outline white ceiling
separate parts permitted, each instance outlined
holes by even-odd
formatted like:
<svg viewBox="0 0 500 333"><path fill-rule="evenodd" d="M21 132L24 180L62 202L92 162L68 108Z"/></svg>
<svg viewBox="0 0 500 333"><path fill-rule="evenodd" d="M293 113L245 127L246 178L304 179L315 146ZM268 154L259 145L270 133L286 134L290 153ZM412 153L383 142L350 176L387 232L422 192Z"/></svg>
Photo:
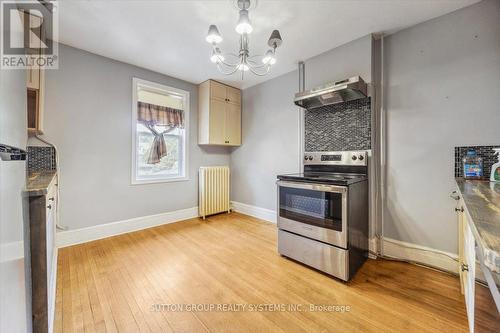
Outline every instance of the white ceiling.
<svg viewBox="0 0 500 333"><path fill-rule="evenodd" d="M241 81L241 75L226 76L219 73L209 59L211 47L205 40L209 24L216 24L224 39L221 45L223 52L237 52L238 35L234 30L238 15L234 0L194 1L60 1L58 7L60 22L60 42L84 50L172 76L197 84L209 78L216 79L241 88L246 88L295 69L299 60L304 60L368 34L382 32L391 33L472 4L480 0L336 0L332 1L300 0L291 1L265 0L253 1L255 8L249 12L254 30L250 36L250 51L257 55L265 52L269 35L273 29L280 29L284 44L276 51L278 60L269 76L259 77L249 73Z"/></svg>

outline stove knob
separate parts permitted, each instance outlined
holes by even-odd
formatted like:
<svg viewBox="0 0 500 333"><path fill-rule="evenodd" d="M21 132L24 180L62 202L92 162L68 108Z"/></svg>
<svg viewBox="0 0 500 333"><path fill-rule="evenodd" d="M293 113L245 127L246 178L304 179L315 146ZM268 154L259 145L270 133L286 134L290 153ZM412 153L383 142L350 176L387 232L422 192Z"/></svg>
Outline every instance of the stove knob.
<svg viewBox="0 0 500 333"><path fill-rule="evenodd" d="M309 156L309 160L313 160L313 157L311 156Z"/></svg>
<svg viewBox="0 0 500 333"><path fill-rule="evenodd" d="M304 156L304 160L308 161L306 160L308 160L308 156Z"/></svg>
<svg viewBox="0 0 500 333"><path fill-rule="evenodd" d="M362 156L361 154L359 157L359 160L363 160L364 158L363 154Z"/></svg>
<svg viewBox="0 0 500 333"><path fill-rule="evenodd" d="M354 161L358 159L357 158L354 154L352 157L353 162Z"/></svg>

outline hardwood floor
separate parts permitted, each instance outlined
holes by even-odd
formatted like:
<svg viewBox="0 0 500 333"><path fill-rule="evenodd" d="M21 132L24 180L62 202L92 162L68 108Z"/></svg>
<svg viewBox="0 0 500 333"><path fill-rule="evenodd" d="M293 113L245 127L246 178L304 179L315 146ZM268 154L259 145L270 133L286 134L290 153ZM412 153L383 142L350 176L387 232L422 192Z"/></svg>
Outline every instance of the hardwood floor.
<svg viewBox="0 0 500 333"><path fill-rule="evenodd" d="M154 228L65 248L59 250L56 306L55 332L305 332L467 332L467 322L464 303L457 277L409 264L383 260L369 260L350 283L346 284L278 255L276 249L276 226L241 214L234 213L214 216L204 221L196 219ZM238 311L217 308L210 311L172 311L168 304L180 305L203 304L207 307L211 304L225 304ZM350 311L311 311L310 304L348 306ZM485 311L479 318L486 331L496 329ZM296 311L280 311L282 306L288 308Z"/></svg>

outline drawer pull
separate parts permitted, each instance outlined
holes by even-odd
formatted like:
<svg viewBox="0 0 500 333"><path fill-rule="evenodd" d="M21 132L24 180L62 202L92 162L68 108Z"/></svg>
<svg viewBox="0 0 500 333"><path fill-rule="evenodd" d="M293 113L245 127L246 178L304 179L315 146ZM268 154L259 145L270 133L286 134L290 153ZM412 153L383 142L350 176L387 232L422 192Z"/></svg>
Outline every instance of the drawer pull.
<svg viewBox="0 0 500 333"><path fill-rule="evenodd" d="M459 207L461 208L455 208L455 211L458 212L464 212L464 211L463 207Z"/></svg>
<svg viewBox="0 0 500 333"><path fill-rule="evenodd" d="M457 201L461 198L460 197L457 193L457 191L454 191L450 193L450 197L455 200Z"/></svg>
<svg viewBox="0 0 500 333"><path fill-rule="evenodd" d="M47 204L47 208L50 209L53 207L49 204L48 206Z"/></svg>
<svg viewBox="0 0 500 333"><path fill-rule="evenodd" d="M462 262L461 266L461 270L462 272L467 271L469 271L469 268L467 264L463 264Z"/></svg>
<svg viewBox="0 0 500 333"><path fill-rule="evenodd" d="M51 197L47 200L52 201L56 200L55 199L54 197Z"/></svg>

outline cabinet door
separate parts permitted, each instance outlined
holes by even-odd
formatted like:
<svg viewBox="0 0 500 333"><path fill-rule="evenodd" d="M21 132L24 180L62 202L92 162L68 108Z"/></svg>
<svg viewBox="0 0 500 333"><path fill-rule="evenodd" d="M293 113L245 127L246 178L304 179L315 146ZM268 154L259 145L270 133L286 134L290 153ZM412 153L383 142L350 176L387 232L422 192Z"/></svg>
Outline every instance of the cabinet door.
<svg viewBox="0 0 500 333"><path fill-rule="evenodd" d="M240 106L235 104L227 103L226 106L226 138L227 144L232 145L241 145L241 111Z"/></svg>
<svg viewBox="0 0 500 333"><path fill-rule="evenodd" d="M459 199L455 208L456 213L457 211L458 233L458 269L460 281L461 293L463 296L465 287L465 273L461 270L462 264L465 264L464 251L464 234L465 230L464 219L464 213L463 204L461 199Z"/></svg>
<svg viewBox="0 0 500 333"><path fill-rule="evenodd" d="M241 94L240 90L232 87L227 87L226 94L227 100L228 98L228 103L239 105L241 105Z"/></svg>
<svg viewBox="0 0 500 333"><path fill-rule="evenodd" d="M55 212L56 208L54 203L50 201L47 201L46 220L46 244L47 250L46 248L47 258L47 278L49 290L51 290L50 285L52 280L53 266L54 265L53 261L55 245ZM48 296L50 302L50 293Z"/></svg>
<svg viewBox="0 0 500 333"><path fill-rule="evenodd" d="M46 196L46 243L47 265L47 286L48 316L49 320L48 325L48 332L52 332L53 321L55 308L56 282L57 258L57 249L55 240L56 236L57 216L57 203L58 199L57 192L57 184L51 184L47 195Z"/></svg>
<svg viewBox="0 0 500 333"><path fill-rule="evenodd" d="M211 99L210 104L209 127L209 144L226 144L226 130L225 132L226 125L226 102L215 99Z"/></svg>
<svg viewBox="0 0 500 333"><path fill-rule="evenodd" d="M226 94L226 86L220 83L214 81L210 81L210 98L212 99L216 99L225 102L227 97Z"/></svg>
<svg viewBox="0 0 500 333"><path fill-rule="evenodd" d="M38 100L38 91L36 90L31 89L27 89L27 121L28 129L36 129L38 123L37 119L38 111L37 113L39 101Z"/></svg>
<svg viewBox="0 0 500 333"><path fill-rule="evenodd" d="M464 265L461 269L464 274L464 289L465 301L470 332L474 332L474 311L475 277L475 240L471 230L465 214L463 215L464 226L463 242L464 248L463 247L464 254Z"/></svg>
<svg viewBox="0 0 500 333"><path fill-rule="evenodd" d="M34 89L38 90L40 87L40 72L39 68L31 68L27 69L27 88Z"/></svg>
<svg viewBox="0 0 500 333"><path fill-rule="evenodd" d="M28 69L27 72L27 87L33 89L40 89L40 68L35 66ZM37 16L28 14L24 11L23 20L30 20L30 27L38 27L36 28L31 28L37 30L40 35L41 18ZM29 42L30 46L40 48L41 42L39 38L34 33L30 33Z"/></svg>

